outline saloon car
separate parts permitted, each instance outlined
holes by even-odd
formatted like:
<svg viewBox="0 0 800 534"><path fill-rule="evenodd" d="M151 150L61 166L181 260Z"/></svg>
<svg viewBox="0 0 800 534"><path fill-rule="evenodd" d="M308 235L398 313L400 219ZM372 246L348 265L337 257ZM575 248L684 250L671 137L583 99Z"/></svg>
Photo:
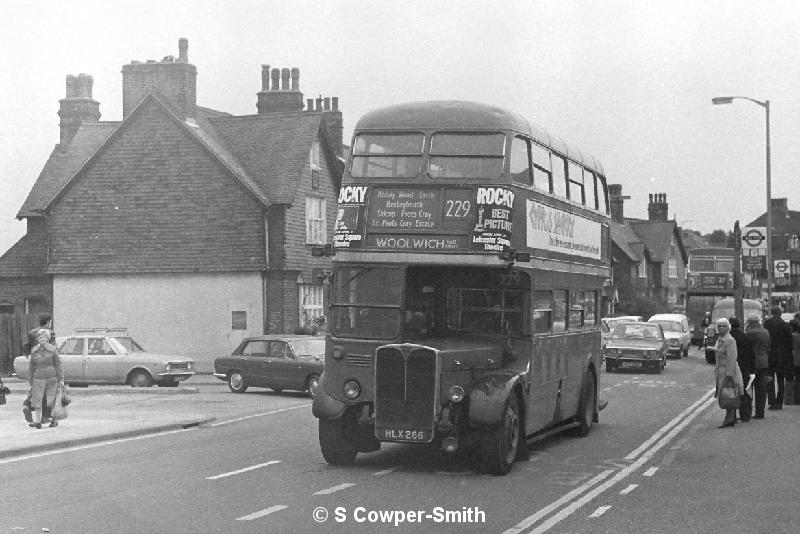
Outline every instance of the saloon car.
<svg viewBox="0 0 800 534"><path fill-rule="evenodd" d="M229 356L218 357L214 361L214 376L227 383L231 393L243 393L250 387L269 388L279 393L285 390L307 391L313 398L323 369L325 348L325 336L291 335L263 335L244 339Z"/></svg>
<svg viewBox="0 0 800 534"><path fill-rule="evenodd" d="M660 373L666 365L667 345L663 330L659 324L646 322L617 322L612 328L603 353L607 371L611 372L618 368L623 369L645 369Z"/></svg>
<svg viewBox="0 0 800 534"><path fill-rule="evenodd" d="M614 317L607 317L601 318L601 340L604 345L610 335L611 328L618 322L623 321L641 321L643 317L639 316L618 316Z"/></svg>
<svg viewBox="0 0 800 534"><path fill-rule="evenodd" d="M135 387L149 387L155 384L162 387L174 387L195 374L194 359L187 357L152 353L147 351L129 335L125 329L98 329L78 329L72 335L62 338L58 338L57 345L65 381L71 385L104 384L125 384ZM22 379L27 379L29 364L28 356L20 356L14 359L15 374Z"/></svg>
<svg viewBox="0 0 800 534"><path fill-rule="evenodd" d="M663 314L657 314L650 317L647 322L657 323L661 326L667 340L667 355L676 358L687 357L691 341L691 330L686 316L682 314L668 313Z"/></svg>

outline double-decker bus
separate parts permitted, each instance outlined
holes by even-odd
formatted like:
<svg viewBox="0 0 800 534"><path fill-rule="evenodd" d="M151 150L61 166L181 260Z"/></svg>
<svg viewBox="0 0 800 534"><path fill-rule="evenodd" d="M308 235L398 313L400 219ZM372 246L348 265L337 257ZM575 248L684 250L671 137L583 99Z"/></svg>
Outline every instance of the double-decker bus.
<svg viewBox="0 0 800 534"><path fill-rule="evenodd" d="M608 194L602 167L595 159L539 129L517 114L488 105L451 100L402 104L378 109L363 116L356 125L340 192L334 242L326 249L334 254L324 372L313 402L313 413L319 420L319 441L324 458L331 464L351 464L358 453L377 450L382 442L427 443L451 453L461 449L476 451L487 472L505 475L516 459L528 455L527 441L569 429L582 436L588 434L601 406L597 397L601 355L600 310L602 286L610 277Z"/></svg>
<svg viewBox="0 0 800 534"><path fill-rule="evenodd" d="M734 296L734 249L723 247L704 247L689 250L688 255L686 306L686 314L692 329L693 344L703 345L716 342L715 335L711 335L701 324L706 313L710 314L716 302L724 298ZM705 347L706 359L710 362L714 360L714 351ZM712 325L712 331L715 332L715 325Z"/></svg>

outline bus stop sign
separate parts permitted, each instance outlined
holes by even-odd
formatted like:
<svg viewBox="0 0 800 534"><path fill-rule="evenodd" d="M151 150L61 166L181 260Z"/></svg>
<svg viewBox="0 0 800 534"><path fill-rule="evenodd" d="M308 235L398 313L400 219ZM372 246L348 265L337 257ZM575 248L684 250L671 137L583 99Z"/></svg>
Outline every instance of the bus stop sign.
<svg viewBox="0 0 800 534"><path fill-rule="evenodd" d="M766 238L766 228L758 227L746 227L742 233L742 240L747 247L754 248L760 247Z"/></svg>

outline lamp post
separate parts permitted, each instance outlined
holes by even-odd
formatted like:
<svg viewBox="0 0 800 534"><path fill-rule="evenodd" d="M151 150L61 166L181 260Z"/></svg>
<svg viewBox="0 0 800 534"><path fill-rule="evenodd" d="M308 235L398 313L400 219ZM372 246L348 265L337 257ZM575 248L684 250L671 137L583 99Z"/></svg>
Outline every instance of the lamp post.
<svg viewBox="0 0 800 534"><path fill-rule="evenodd" d="M767 209L766 214L767 218L766 227L766 260L767 282L767 303L770 309L772 305L771 296L773 284L773 273L771 241L772 227L771 192L771 163L770 140L770 125L769 100L761 101L749 97L739 96L733 96L729 97L720 97L712 98L712 104L717 105L731 104L734 99L741 99L750 101L764 108L766 116L766 193Z"/></svg>

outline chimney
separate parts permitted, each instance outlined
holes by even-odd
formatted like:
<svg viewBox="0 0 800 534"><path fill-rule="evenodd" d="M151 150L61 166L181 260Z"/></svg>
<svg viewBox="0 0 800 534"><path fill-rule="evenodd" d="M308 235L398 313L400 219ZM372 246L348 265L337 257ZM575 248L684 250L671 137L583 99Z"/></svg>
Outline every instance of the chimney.
<svg viewBox="0 0 800 534"><path fill-rule="evenodd" d="M624 200L632 198L629 196L622 196L622 184L609 184L608 187L610 208L612 220L624 225Z"/></svg>
<svg viewBox="0 0 800 534"><path fill-rule="evenodd" d="M773 225L780 224L785 225L788 218L789 219L787 198L771 198L770 203L772 214L772 219Z"/></svg>
<svg viewBox="0 0 800 534"><path fill-rule="evenodd" d="M152 60L145 62L134 61L122 67L123 81L123 119L125 119L148 94L152 92L168 105L181 117L194 117L196 110L196 67L188 62L188 40L182 37L179 41L179 56L176 62L173 56L167 56L160 62Z"/></svg>
<svg viewBox="0 0 800 534"><path fill-rule="evenodd" d="M333 149L339 156L343 155L343 118L338 106L338 97L324 98L324 110L322 115L323 123L325 127L327 135ZM320 99L317 99L317 111L321 110Z"/></svg>
<svg viewBox="0 0 800 534"><path fill-rule="evenodd" d="M64 99L59 100L60 134L59 146L64 148L68 146L81 124L85 122L98 122L100 117L99 103L92 98L93 78L85 73L77 76L71 75L66 76L66 93Z"/></svg>
<svg viewBox="0 0 800 534"><path fill-rule="evenodd" d="M668 204L666 200L666 193L656 193L649 195L650 200L648 206L648 211L649 221L654 222L667 222L668 218Z"/></svg>
<svg viewBox="0 0 800 534"><path fill-rule="evenodd" d="M273 68L270 73L270 65L262 65L262 90L257 93L257 106L258 114L277 112L301 111L303 107L303 95L299 88L299 82L300 72L298 68Z"/></svg>

